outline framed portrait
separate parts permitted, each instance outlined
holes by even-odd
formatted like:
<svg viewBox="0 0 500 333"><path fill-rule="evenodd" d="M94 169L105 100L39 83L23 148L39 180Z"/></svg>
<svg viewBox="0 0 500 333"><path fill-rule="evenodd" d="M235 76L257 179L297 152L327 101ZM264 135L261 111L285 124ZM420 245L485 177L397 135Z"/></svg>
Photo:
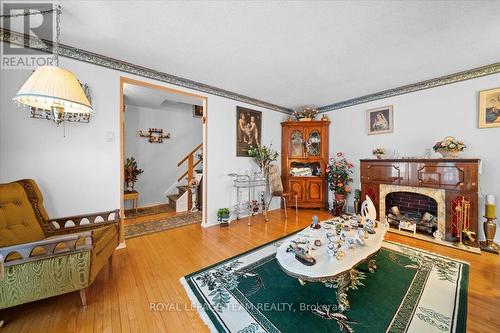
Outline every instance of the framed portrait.
<svg viewBox="0 0 500 333"><path fill-rule="evenodd" d="M367 123L368 135L381 134L388 133L392 133L394 130L393 105L367 110Z"/></svg>
<svg viewBox="0 0 500 333"><path fill-rule="evenodd" d="M248 157L248 149L252 146L261 145L262 114L262 112L241 107L237 107L236 127L237 129L237 156Z"/></svg>
<svg viewBox="0 0 500 333"><path fill-rule="evenodd" d="M193 105L193 115L195 118L199 118L203 117L203 106L195 105Z"/></svg>
<svg viewBox="0 0 500 333"><path fill-rule="evenodd" d="M479 128L487 128L500 127L500 88L496 88L494 89L480 91L479 96Z"/></svg>

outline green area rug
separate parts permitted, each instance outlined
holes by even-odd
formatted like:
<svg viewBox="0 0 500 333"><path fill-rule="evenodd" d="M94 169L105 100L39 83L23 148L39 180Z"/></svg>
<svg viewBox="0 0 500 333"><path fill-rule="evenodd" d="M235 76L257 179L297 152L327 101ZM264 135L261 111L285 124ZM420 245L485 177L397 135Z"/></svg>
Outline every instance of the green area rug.
<svg viewBox="0 0 500 333"><path fill-rule="evenodd" d="M347 292L351 308L342 312L337 307L335 286L328 283L308 283L303 286L297 280L285 274L281 269L275 257L276 251L283 239L259 247L184 277L181 280L193 304L205 322L213 332L236 332L240 333L275 332L466 332L468 267L466 263L395 243L385 242L377 257L377 272L369 273L366 263L359 265L356 269L360 278L356 287Z"/></svg>

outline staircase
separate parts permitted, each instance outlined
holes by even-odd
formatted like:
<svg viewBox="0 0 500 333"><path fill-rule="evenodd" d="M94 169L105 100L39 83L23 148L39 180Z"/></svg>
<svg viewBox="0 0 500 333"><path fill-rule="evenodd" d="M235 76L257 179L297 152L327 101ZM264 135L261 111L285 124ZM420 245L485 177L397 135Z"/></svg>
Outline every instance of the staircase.
<svg viewBox="0 0 500 333"><path fill-rule="evenodd" d="M178 184L176 185L177 193L167 195L170 206L178 212L183 212L191 210L192 206L192 194L189 190L188 185L192 178L197 178L201 184L202 174L203 171L201 165L196 169L195 168L202 162L203 158L200 154L202 154L203 144L199 144L177 164L179 168L184 162L188 161L187 170L177 180Z"/></svg>

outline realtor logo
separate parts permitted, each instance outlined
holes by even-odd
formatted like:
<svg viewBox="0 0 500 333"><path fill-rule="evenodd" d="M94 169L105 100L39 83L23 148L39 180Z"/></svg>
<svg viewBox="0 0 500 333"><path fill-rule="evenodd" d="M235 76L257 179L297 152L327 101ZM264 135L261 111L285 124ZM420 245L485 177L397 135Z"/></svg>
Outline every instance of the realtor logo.
<svg viewBox="0 0 500 333"><path fill-rule="evenodd" d="M1 26L9 31L24 34L24 45L9 43L2 43L2 68L10 69L19 68L23 69L30 68L34 68L46 65L54 65L52 56L35 49L47 46L43 40L49 41L53 41L54 32L55 14L53 3L8 2L2 4L2 19ZM29 44L29 47L24 46Z"/></svg>

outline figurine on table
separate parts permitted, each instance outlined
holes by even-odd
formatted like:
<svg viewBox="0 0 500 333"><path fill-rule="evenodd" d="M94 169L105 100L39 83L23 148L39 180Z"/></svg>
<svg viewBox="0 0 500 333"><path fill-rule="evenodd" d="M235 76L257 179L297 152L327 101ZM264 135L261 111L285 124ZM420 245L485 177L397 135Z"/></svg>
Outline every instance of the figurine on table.
<svg viewBox="0 0 500 333"><path fill-rule="evenodd" d="M312 222L310 226L313 229L317 229L321 228L321 225L319 224L319 220L317 216L313 216Z"/></svg>

